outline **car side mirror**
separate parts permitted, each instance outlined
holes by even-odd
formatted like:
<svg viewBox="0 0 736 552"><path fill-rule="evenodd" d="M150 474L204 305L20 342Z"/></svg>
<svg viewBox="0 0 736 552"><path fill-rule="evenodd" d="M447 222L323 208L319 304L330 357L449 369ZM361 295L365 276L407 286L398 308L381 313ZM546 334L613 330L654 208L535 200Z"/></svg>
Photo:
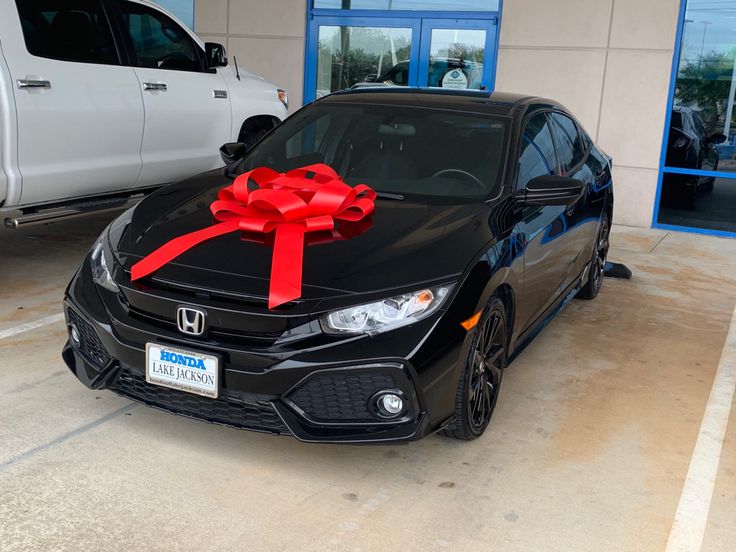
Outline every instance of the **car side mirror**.
<svg viewBox="0 0 736 552"><path fill-rule="evenodd" d="M516 199L525 204L537 204L553 206L568 206L574 204L580 197L583 193L585 185L582 181L573 178L554 175L545 175L534 178L528 182L525 188L516 194Z"/></svg>
<svg viewBox="0 0 736 552"><path fill-rule="evenodd" d="M721 133L713 133L715 134L711 134L708 138L708 142L712 144L720 144L726 141L727 139L726 135Z"/></svg>
<svg viewBox="0 0 736 552"><path fill-rule="evenodd" d="M225 48L222 44L211 42L205 42L205 51L206 65L207 69L213 69L219 67L224 67L228 65L228 62Z"/></svg>
<svg viewBox="0 0 736 552"><path fill-rule="evenodd" d="M224 172L225 176L233 178L238 175L237 171L240 163L244 158L247 152L247 148L245 144L237 142L232 143L227 143L220 147L220 156L225 165L223 172Z"/></svg>

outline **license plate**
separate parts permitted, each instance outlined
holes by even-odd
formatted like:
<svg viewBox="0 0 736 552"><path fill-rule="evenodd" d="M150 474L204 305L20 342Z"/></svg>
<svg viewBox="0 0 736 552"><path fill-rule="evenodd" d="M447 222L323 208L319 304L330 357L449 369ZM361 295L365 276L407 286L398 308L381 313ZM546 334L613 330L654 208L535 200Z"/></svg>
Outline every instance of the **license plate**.
<svg viewBox="0 0 736 552"><path fill-rule="evenodd" d="M155 343L146 343L146 381L149 383L211 398L218 398L219 356L207 354Z"/></svg>

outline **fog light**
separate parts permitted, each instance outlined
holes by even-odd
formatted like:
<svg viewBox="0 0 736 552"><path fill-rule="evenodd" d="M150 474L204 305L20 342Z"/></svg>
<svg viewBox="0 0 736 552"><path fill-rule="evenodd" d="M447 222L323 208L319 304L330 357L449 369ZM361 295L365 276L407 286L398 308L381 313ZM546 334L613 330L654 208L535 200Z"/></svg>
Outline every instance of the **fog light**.
<svg viewBox="0 0 736 552"><path fill-rule="evenodd" d="M81 343L81 341L78 329L75 324L71 324L70 328L70 332L71 338L73 342L78 347Z"/></svg>
<svg viewBox="0 0 736 552"><path fill-rule="evenodd" d="M398 415L403 411L404 405L404 401L399 395L392 393L386 393L379 397L376 404L381 415L387 417L394 417Z"/></svg>

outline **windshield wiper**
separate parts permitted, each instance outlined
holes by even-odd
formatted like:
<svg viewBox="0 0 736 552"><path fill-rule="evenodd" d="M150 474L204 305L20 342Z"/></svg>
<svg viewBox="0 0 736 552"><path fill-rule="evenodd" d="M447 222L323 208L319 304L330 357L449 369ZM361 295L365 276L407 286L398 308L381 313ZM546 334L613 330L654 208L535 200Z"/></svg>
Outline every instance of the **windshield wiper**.
<svg viewBox="0 0 736 552"><path fill-rule="evenodd" d="M396 200L400 201L405 199L404 195L385 192L380 192L380 191L376 193L376 195L378 199L383 199Z"/></svg>

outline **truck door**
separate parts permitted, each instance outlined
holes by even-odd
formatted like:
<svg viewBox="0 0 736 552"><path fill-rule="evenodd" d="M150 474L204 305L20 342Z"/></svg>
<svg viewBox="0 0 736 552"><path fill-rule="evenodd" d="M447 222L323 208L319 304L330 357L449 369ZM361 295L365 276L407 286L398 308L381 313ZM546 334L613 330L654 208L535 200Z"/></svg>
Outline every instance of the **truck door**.
<svg viewBox="0 0 736 552"><path fill-rule="evenodd" d="M143 167L139 183L150 184L178 180L220 166L219 147L230 140L232 121L230 100L225 79L215 71L205 71L203 49L198 45L188 31L160 10L136 2L122 1L120 7L122 11L123 27L131 44L134 65L144 99L145 119L142 153Z"/></svg>
<svg viewBox="0 0 736 552"><path fill-rule="evenodd" d="M8 36L3 36L3 51L12 79L18 129L17 162L22 181L21 197L9 198L7 205L46 203L133 188L141 170L140 150L143 133L143 104L140 89L133 68L124 66L112 32L109 18L101 0L16 0L17 11L9 14Z"/></svg>

